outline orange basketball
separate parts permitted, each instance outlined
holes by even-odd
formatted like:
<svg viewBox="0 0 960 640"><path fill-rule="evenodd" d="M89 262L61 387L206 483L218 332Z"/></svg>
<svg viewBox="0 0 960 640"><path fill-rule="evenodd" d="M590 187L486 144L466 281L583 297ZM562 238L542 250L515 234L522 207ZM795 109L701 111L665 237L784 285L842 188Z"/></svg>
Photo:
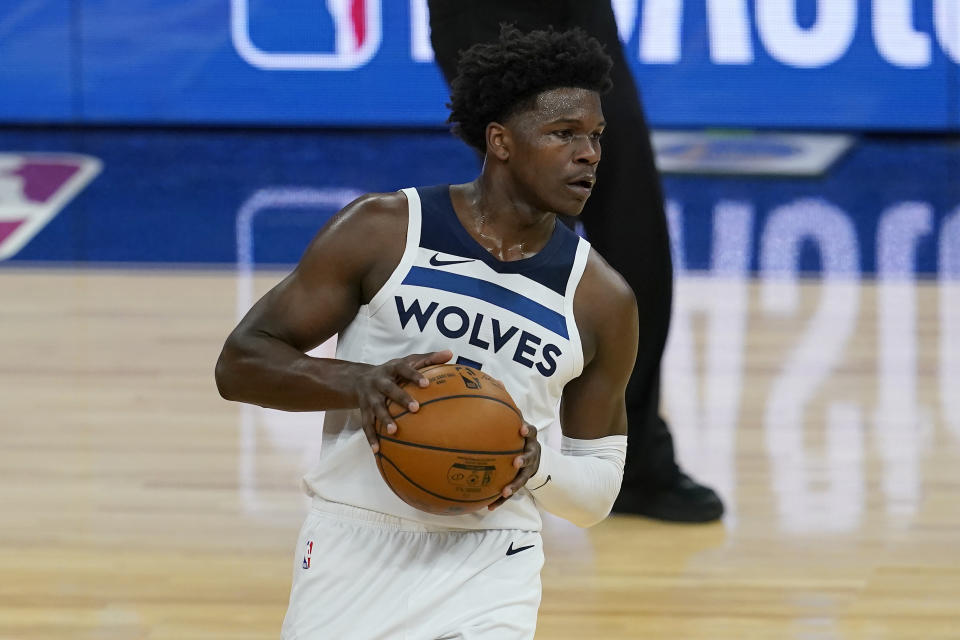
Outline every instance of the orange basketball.
<svg viewBox="0 0 960 640"><path fill-rule="evenodd" d="M424 389L413 383L403 386L421 405L415 414L391 402L388 407L397 427L396 434L388 435L384 425L377 424L380 446L377 461L381 475L397 496L412 506L430 513L444 515L459 515L483 509L498 498L502 490L517 474L512 461L523 452L524 441L519 432L522 422L521 414L501 382L478 370L463 365L443 364L421 369L431 383Z"/></svg>

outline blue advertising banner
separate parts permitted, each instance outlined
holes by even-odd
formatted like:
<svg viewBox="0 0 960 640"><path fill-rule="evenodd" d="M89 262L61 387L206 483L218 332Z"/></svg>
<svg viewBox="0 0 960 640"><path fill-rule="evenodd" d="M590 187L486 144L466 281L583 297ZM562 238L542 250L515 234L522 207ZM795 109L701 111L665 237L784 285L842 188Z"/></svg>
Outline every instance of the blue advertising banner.
<svg viewBox="0 0 960 640"><path fill-rule="evenodd" d="M419 63L411 54L410 1L352 0L189 0L87 0L83 19L84 65L83 120L97 122L215 123L439 126L445 121L446 90L441 76L430 59ZM420 20L426 38L426 8ZM131 57L117 56L118 51L134 52Z"/></svg>
<svg viewBox="0 0 960 640"><path fill-rule="evenodd" d="M0 121L65 121L77 116L73 103L75 62L71 45L72 27L71 23L70 0L42 0L38 2L14 2L0 3Z"/></svg>
<svg viewBox="0 0 960 640"><path fill-rule="evenodd" d="M641 5L639 16L621 14L621 24L634 24L636 29L620 29L648 109L659 126L723 125L737 126L878 129L956 129L960 123L960 108L957 103L958 67L960 60L960 2L953 0L710 0L701 3L676 0L648 0L639 3L621 2L622 7Z"/></svg>
<svg viewBox="0 0 960 640"><path fill-rule="evenodd" d="M445 119L446 90L430 50L426 0L37 0L0 8L0 120L111 123L236 124L364 126L441 126ZM959 130L960 119L960 0L614 0L620 33L655 127L739 127L906 130Z"/></svg>
<svg viewBox="0 0 960 640"><path fill-rule="evenodd" d="M0 149L0 268L35 263L70 265L90 263L232 265L244 268L295 264L314 234L340 208L362 193L392 191L403 187L473 180L479 168L476 156L465 145L443 131L187 130L95 128L9 131L2 137L7 149ZM680 273L692 271L742 276L795 275L960 278L960 148L951 141L870 139L859 141L823 173L815 176L782 176L665 174L664 182L675 267Z"/></svg>

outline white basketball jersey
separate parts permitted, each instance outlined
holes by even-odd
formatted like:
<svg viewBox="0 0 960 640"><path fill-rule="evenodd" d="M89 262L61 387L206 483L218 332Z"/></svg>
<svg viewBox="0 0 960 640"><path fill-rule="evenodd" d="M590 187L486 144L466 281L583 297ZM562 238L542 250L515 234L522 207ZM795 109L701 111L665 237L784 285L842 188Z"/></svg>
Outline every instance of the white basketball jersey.
<svg viewBox="0 0 960 640"><path fill-rule="evenodd" d="M537 427L542 444L556 420L563 386L583 371L582 348L573 313L574 294L587 260L589 244L557 220L551 239L537 255L511 263L497 260L471 236L456 217L447 185L405 190L409 211L406 244L401 260L385 284L338 337L337 359L375 364L406 355L451 349L454 362L475 367L502 381L527 421ZM360 425L360 410L326 412L319 463L303 478L309 494L329 501L351 505L431 525L456 529L503 529L540 530L542 521L531 494L524 488L496 510L455 516L434 515L416 509L401 501L383 481Z"/></svg>

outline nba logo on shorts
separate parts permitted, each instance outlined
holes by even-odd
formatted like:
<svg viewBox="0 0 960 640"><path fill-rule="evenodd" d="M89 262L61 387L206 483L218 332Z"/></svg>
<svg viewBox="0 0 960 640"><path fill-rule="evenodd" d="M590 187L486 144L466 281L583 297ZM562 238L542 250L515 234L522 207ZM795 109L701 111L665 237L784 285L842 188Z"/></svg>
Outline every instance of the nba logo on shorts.
<svg viewBox="0 0 960 640"><path fill-rule="evenodd" d="M32 239L37 233L99 173L102 163L96 158L72 154L14 154L0 153L0 261L12 257Z"/></svg>
<svg viewBox="0 0 960 640"><path fill-rule="evenodd" d="M311 558L313 545L313 541L307 541L305 549L305 554L302 561L302 565L301 565L303 569L309 569L311 565Z"/></svg>
<svg viewBox="0 0 960 640"><path fill-rule="evenodd" d="M267 0L231 0L231 34L234 47L243 59L257 68L272 70L349 70L358 68L369 62L379 49L382 33L380 0L286 0L282 2Z"/></svg>

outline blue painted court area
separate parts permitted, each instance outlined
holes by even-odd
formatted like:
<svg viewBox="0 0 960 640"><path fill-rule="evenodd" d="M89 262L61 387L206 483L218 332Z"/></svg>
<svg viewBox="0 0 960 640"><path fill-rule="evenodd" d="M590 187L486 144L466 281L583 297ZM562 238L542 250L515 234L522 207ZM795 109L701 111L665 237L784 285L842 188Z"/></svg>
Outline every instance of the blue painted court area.
<svg viewBox="0 0 960 640"><path fill-rule="evenodd" d="M194 130L144 129L27 129L0 129L0 241L28 237L0 265L92 263L251 265L294 264L312 236L339 207L359 193L473 179L478 162L467 148L444 131ZM862 138L822 176L801 178L667 175L665 181L677 269L743 274L784 272L827 275L906 275L960 277L960 141L932 138ZM49 154L81 154L100 170L73 194L52 167Z"/></svg>

